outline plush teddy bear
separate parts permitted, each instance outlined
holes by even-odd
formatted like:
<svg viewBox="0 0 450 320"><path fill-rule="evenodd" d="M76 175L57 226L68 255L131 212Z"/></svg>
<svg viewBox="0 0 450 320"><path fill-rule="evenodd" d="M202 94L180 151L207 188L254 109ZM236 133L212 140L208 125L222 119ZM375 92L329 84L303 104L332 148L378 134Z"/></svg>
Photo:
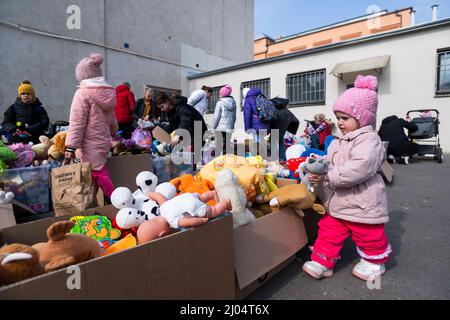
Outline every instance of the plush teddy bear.
<svg viewBox="0 0 450 320"><path fill-rule="evenodd" d="M299 167L299 174L303 184L307 186L308 191L313 192L314 192L314 188L310 182L309 181L307 176L307 172L310 172L316 174L323 174L327 172L328 168L329 162L322 158L321 159L317 158L317 156L313 154L311 154Z"/></svg>
<svg viewBox="0 0 450 320"><path fill-rule="evenodd" d="M59 269L95 258L100 256L101 250L98 242L90 237L78 234L71 234L70 231L75 225L75 221L61 221L52 224L47 230L47 234L49 241L45 243L40 243L33 245L33 248L37 250L39 254L39 262L42 268L47 272L53 271Z"/></svg>
<svg viewBox="0 0 450 320"><path fill-rule="evenodd" d="M210 180L204 179L200 179L196 178L190 174L184 174L177 178L170 180L170 182L175 186L177 190L177 194L188 193L195 193L202 194L206 192L214 190L214 184ZM212 206L217 203L212 198L207 204Z"/></svg>
<svg viewBox="0 0 450 320"><path fill-rule="evenodd" d="M325 210L322 205L315 203L316 199L316 195L308 191L305 184L292 184L280 188L268 194L263 195L259 195L256 200L257 203L265 203L269 202L269 205L273 208L280 208L288 206L294 209L300 209L300 210L312 208L315 211L321 214L325 214Z"/></svg>
<svg viewBox="0 0 450 320"><path fill-rule="evenodd" d="M215 188L220 199L224 199L228 198L231 200L233 220L234 227L239 227L237 226L243 225L255 220L255 217L252 213L247 207L248 204L246 195L244 190L242 186L238 183L237 178L231 169L226 169L219 172L216 179L215 184Z"/></svg>
<svg viewBox="0 0 450 320"><path fill-rule="evenodd" d="M49 149L52 144L51 140L46 136L41 135L39 138L40 143L32 146L32 150L34 151L35 155L35 159L39 160L43 160L48 158L48 151Z"/></svg>
<svg viewBox="0 0 450 320"><path fill-rule="evenodd" d="M13 244L7 245L0 248L0 285L7 285L39 275L44 273L44 272L39 263L39 256L37 251L32 247L22 244L15 243Z"/></svg>
<svg viewBox="0 0 450 320"><path fill-rule="evenodd" d="M48 150L48 160L51 161L58 160L64 157L65 151L65 142L67 135L67 131L59 131L51 140L50 138L51 145Z"/></svg>

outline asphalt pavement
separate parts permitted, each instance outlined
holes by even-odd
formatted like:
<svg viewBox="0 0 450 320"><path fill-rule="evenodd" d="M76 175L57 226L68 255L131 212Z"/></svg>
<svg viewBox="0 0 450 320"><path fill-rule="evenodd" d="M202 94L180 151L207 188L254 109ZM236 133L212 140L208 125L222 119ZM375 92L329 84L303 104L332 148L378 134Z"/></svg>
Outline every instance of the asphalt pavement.
<svg viewBox="0 0 450 320"><path fill-rule="evenodd" d="M450 154L445 154L443 163L439 164L431 159L411 160L410 165L392 164L395 171L393 183L387 186L390 220L386 227L386 231L393 248L392 256L386 266L387 270L380 280L369 284L355 277L350 272L359 259L354 243L348 238L332 277L316 281L300 269L303 263L309 259L310 253L306 246L297 255L297 259L251 294L247 299L294 300L310 299L314 300L327 299L387 299L392 300L415 299L450 299Z"/></svg>

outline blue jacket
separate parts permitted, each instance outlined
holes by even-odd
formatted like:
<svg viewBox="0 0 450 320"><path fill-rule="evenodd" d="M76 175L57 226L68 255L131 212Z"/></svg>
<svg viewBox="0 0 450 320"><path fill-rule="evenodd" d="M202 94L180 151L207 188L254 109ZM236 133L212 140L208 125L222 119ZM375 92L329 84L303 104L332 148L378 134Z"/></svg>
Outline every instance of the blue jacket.
<svg viewBox="0 0 450 320"><path fill-rule="evenodd" d="M265 123L261 123L258 116L258 112L256 104L256 97L261 93L261 89L251 89L247 94L244 105L243 110L244 114L244 118L245 130L253 129L257 130L262 129L270 129L270 125Z"/></svg>

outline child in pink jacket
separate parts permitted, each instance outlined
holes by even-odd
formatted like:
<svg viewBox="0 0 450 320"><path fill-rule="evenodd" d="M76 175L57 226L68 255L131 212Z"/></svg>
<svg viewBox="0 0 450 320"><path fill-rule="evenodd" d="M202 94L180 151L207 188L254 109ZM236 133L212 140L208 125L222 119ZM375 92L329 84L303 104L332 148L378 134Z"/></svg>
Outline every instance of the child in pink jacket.
<svg viewBox="0 0 450 320"><path fill-rule="evenodd" d="M392 250L385 233L385 223L389 222L387 200L384 182L378 171L385 157L385 152L382 142L374 129L378 102L377 95L377 78L372 76L358 76L355 82L355 87L347 90L338 98L333 107L333 111L337 118L341 134L330 145L326 158L330 163L328 171L325 175L308 174L309 182L316 183L324 182L319 187L319 195L324 202L328 213L320 220L318 236L312 249L311 261L306 262L303 266L303 270L315 278L330 277L346 238L351 235L361 259L351 272L356 276L364 280L372 280L385 272L385 265Z"/></svg>
<svg viewBox="0 0 450 320"><path fill-rule="evenodd" d="M66 159L73 159L75 156L83 162L89 162L92 166L92 175L96 186L102 189L105 197L109 199L114 189L106 164L108 154L111 148L111 137L114 136L118 129L118 125L116 120L114 111L116 100L116 96L115 89L104 80L100 66L103 61L103 57L99 54L91 54L90 57L83 58L76 67L76 78L79 82L79 86L74 96L70 111L69 128L66 140Z"/></svg>

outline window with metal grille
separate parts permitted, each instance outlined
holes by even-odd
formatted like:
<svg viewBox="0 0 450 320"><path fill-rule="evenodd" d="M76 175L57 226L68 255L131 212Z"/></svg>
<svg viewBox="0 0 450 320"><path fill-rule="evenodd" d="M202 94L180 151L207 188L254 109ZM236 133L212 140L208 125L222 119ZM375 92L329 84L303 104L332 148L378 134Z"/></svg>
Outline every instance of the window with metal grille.
<svg viewBox="0 0 450 320"><path fill-rule="evenodd" d="M217 102L220 98L219 93L220 89L224 86L223 85L221 86L211 88L213 89L213 91L212 96L208 98L208 107L206 113L214 113Z"/></svg>
<svg viewBox="0 0 450 320"><path fill-rule="evenodd" d="M287 75L286 80L286 94L290 105L320 104L325 103L325 95L326 91L325 84L326 82L325 69L315 71L299 73Z"/></svg>
<svg viewBox="0 0 450 320"><path fill-rule="evenodd" d="M267 98L270 98L270 77L266 79L256 80L252 81L242 82L240 88L240 100L242 105L243 98L242 89L246 88L250 88L252 89L256 88L260 89L262 94Z"/></svg>
<svg viewBox="0 0 450 320"><path fill-rule="evenodd" d="M442 94L450 94L450 49L447 49L438 51L437 58L437 74L436 93L437 95Z"/></svg>

